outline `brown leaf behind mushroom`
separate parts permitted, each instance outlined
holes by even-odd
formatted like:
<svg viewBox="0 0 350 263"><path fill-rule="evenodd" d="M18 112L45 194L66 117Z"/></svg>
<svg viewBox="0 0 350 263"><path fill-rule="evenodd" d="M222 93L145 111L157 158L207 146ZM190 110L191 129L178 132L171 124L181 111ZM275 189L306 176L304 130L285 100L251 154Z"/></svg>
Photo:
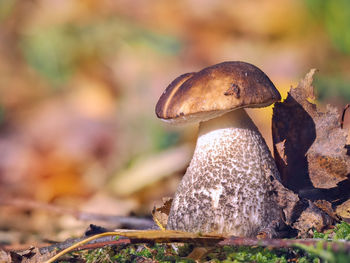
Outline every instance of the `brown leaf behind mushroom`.
<svg viewBox="0 0 350 263"><path fill-rule="evenodd" d="M347 179L350 172L350 158L348 155L345 147L347 139L347 132L339 127L339 115L336 109L328 105L325 113L316 112L314 119L316 126L316 139L310 148L307 153L307 157L309 168L309 173L311 181L314 187L319 188L324 188L328 189L337 186L338 183Z"/></svg>
<svg viewBox="0 0 350 263"><path fill-rule="evenodd" d="M347 201L336 207L336 214L340 217L345 221L349 223L350 223L350 199L347 200Z"/></svg>
<svg viewBox="0 0 350 263"><path fill-rule="evenodd" d="M286 99L282 102L275 103L273 111L272 126L272 131L275 157L277 166L281 175L284 185L296 192L302 187L309 187L312 185L308 176L308 172L307 159L305 155L307 151L312 144L316 137L315 124L311 115L315 110L315 105L309 102L308 98L313 97L313 92L309 86L312 81L312 76L315 70L312 70L299 84L297 88L291 88Z"/></svg>
<svg viewBox="0 0 350 263"><path fill-rule="evenodd" d="M284 184L295 192L311 194L314 197L320 195L314 199L327 195L327 192L320 189L330 189L332 194L328 198L333 199L342 198L346 198L349 193L346 189L349 182L350 164L350 160L345 147L347 139L347 130L341 129L339 123L339 115L335 108L328 106L326 112L322 112L318 111L316 105L309 101L315 99L312 83L315 69L312 69L303 80L301 80L297 87L291 89L285 101L275 104L272 122L272 132L273 136L274 150L277 166L280 172Z"/></svg>
<svg viewBox="0 0 350 263"><path fill-rule="evenodd" d="M307 237L311 235L313 230L315 230L319 232L323 231L325 228L333 224L333 221L331 217L326 213L316 206L310 201L308 202L308 206L300 215L300 216L297 221L293 224L293 228L294 228L298 230L298 236L301 237Z"/></svg>

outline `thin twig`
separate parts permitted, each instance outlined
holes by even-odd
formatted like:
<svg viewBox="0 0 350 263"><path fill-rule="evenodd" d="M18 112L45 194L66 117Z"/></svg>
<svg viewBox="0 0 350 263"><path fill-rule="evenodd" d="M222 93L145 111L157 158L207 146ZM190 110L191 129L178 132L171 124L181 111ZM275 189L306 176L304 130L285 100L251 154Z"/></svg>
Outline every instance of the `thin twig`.
<svg viewBox="0 0 350 263"><path fill-rule="evenodd" d="M77 250L91 249L105 247L103 246L110 245L120 245L127 244L131 243L130 239L125 237L119 237L117 241L115 236L104 236L106 237L101 237L93 240L79 247ZM42 254L49 253L55 250L63 250L69 247L86 239L88 237L85 237L81 238L71 238L59 243L53 244L52 245L39 248L40 253Z"/></svg>
<svg viewBox="0 0 350 263"><path fill-rule="evenodd" d="M95 236L89 237L61 251L57 254L51 258L47 261L44 263L51 263L58 259L60 257L67 253L72 251L80 246L85 244L89 242L90 241L94 240L99 237L112 236L114 237L115 235L115 233L107 232L105 233L99 234Z"/></svg>

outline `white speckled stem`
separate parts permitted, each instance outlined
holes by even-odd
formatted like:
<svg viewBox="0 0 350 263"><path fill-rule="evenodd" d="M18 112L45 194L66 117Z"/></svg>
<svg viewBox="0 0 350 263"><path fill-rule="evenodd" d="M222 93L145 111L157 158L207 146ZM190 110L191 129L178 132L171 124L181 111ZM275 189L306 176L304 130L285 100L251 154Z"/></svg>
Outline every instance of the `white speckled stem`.
<svg viewBox="0 0 350 263"><path fill-rule="evenodd" d="M192 232L208 233L213 232L238 236L255 236L259 230L268 227L269 223L279 217L280 211L276 202L272 184L272 180L279 180L279 175L275 163L265 142L257 128L243 109L239 109L200 124L199 135L193 158L178 188L174 198L168 220L167 228Z"/></svg>

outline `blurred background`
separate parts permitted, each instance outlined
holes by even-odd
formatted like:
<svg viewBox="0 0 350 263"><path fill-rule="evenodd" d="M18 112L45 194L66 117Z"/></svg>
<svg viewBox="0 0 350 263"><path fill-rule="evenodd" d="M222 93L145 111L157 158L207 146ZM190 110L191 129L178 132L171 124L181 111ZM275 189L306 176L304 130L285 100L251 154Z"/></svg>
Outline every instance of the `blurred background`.
<svg viewBox="0 0 350 263"><path fill-rule="evenodd" d="M0 0L0 244L36 243L48 238L58 240L81 234L90 222L77 220L70 214L45 209L44 203L79 211L124 216L149 216L154 204L166 196L172 196L191 158L197 134L197 126L172 127L156 118L154 108L159 96L170 82L181 74L199 70L210 65L225 61L238 60L249 62L261 68L271 79L285 98L289 89L312 68L319 69L314 83L320 100L320 108L329 102L342 110L345 104L350 102L350 2L346 0L333 1L329 0L246 0L226 1L203 0L152 1L130 0L49 0ZM248 110L271 148L271 108Z"/></svg>

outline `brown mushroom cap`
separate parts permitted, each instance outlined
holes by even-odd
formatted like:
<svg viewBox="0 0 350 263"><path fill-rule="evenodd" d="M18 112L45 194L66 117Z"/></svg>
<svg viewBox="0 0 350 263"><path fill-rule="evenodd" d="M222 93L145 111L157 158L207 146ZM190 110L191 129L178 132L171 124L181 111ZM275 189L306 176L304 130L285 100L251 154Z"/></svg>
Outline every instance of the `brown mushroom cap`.
<svg viewBox="0 0 350 263"><path fill-rule="evenodd" d="M208 120L219 116L229 111L240 108L247 107L265 107L281 99L280 94L266 74L252 64L234 61L235 62L225 62L208 67L196 73L190 73L184 74L175 79L166 89L160 98L156 106L156 115L162 119L177 123L183 123Z"/></svg>

